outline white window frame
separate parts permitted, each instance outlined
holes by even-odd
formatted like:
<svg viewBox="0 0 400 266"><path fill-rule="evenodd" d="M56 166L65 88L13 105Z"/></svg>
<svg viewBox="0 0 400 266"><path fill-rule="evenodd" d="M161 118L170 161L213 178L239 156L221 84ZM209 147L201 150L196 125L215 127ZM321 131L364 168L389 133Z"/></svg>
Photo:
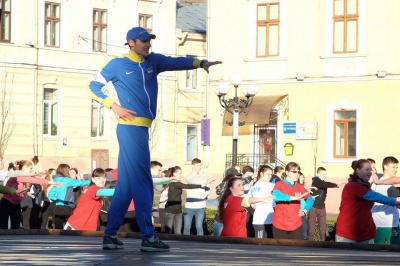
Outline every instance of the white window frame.
<svg viewBox="0 0 400 266"><path fill-rule="evenodd" d="M139 13L138 18L138 24L139 26L144 28L149 32L151 33L153 30L153 20L154 18L152 14Z"/></svg>
<svg viewBox="0 0 400 266"><path fill-rule="evenodd" d="M340 110L356 110L356 158L358 158L361 153L361 123L362 125L361 116L361 104L354 104L348 103L347 99L342 99L340 104L327 104L326 131L326 151L324 163L331 163L350 164L355 158L334 158L333 154L334 148L334 124L335 118L334 119L335 111Z"/></svg>
<svg viewBox="0 0 400 266"><path fill-rule="evenodd" d="M42 134L43 132L43 137L50 138L56 138L60 136L61 134L61 99L62 99L61 95L61 91L59 88L55 87L44 87L43 90L43 106L42 104L43 112L43 119L42 121L43 125L42 129L43 129L45 125L44 121L45 117L45 104L47 103L49 107L48 109L48 116L50 119L52 111L50 107L52 104L56 103L58 104L57 113L57 118L54 120L58 121L57 126L57 134L52 136L51 131L51 126L52 122L50 121L47 123L49 124L47 127L49 133L45 134L43 130ZM44 99L45 94L45 90L49 90L47 89L52 89L57 90L58 96L57 100L48 100Z"/></svg>
<svg viewBox="0 0 400 266"><path fill-rule="evenodd" d="M92 100L91 107L91 120L90 135L92 139L107 139L109 135L109 129L108 131L109 125L109 111L106 107L94 100ZM92 126L94 121L93 120L93 107L97 105L97 112L96 117L97 115L96 124L96 136L92 136ZM103 111L104 122L103 123L103 136L100 136L99 133L101 126L101 111Z"/></svg>
<svg viewBox="0 0 400 266"><path fill-rule="evenodd" d="M185 73L185 89L190 90L198 90L199 88L199 73L198 69L194 69L192 70L186 70ZM187 86L188 84L188 79L189 81L189 86ZM193 80L194 79L196 80Z"/></svg>
<svg viewBox="0 0 400 266"><path fill-rule="evenodd" d="M199 68L198 69L194 69L188 70L185 71L185 75L184 82L185 82L184 86L186 90L199 90L199 89L201 85L200 79L201 81L201 74L202 72L198 70L203 70ZM192 58L194 59L198 59L198 57L197 55L193 55L187 54L186 57ZM189 86L187 86L187 81L189 78Z"/></svg>
<svg viewBox="0 0 400 266"><path fill-rule="evenodd" d="M187 124L185 128L185 147L184 145L185 153L184 151L185 157L185 161L189 162L194 158L198 158L202 157L200 155L200 125L196 124ZM194 157L192 158L188 158L189 154L188 153L188 128L190 127L195 127L196 129L197 134L196 135L196 153Z"/></svg>

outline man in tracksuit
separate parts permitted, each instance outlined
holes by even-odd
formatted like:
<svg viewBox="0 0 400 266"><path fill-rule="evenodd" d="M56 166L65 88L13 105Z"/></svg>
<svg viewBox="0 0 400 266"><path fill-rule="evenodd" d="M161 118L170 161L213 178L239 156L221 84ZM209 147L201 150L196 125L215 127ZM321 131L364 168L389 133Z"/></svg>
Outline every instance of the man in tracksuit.
<svg viewBox="0 0 400 266"><path fill-rule="evenodd" d="M208 72L210 66L222 63L218 61L212 62L190 58L181 57L175 58L158 54L150 53L151 41L157 37L147 32L144 28L135 27L127 32L127 43L130 49L128 54L113 59L99 72L95 74L89 85L89 90L93 99L114 111L119 117L119 123L117 127L117 136L119 144L119 155L118 160L119 178L108 214L108 222L103 240L103 249L112 249L123 248L123 244L117 237L117 232L132 199L135 203L138 224L141 230L142 236L141 251L169 251L169 246L158 239L154 232L154 228L152 223L153 185L150 170L150 152L148 142L148 132L152 122L156 115L158 87L157 76L160 72L169 71L195 69L200 67ZM107 95L105 86L108 82L112 82L115 88L118 97L119 103Z"/></svg>

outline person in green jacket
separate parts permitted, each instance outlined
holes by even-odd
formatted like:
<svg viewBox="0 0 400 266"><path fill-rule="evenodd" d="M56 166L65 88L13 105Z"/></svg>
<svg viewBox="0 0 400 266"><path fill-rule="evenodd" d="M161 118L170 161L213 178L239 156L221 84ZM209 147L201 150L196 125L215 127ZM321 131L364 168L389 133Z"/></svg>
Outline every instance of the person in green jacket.
<svg viewBox="0 0 400 266"><path fill-rule="evenodd" d="M1 185L0 186L0 194L2 194L13 195L22 193L27 190L26 188L21 190L17 190L14 188Z"/></svg>

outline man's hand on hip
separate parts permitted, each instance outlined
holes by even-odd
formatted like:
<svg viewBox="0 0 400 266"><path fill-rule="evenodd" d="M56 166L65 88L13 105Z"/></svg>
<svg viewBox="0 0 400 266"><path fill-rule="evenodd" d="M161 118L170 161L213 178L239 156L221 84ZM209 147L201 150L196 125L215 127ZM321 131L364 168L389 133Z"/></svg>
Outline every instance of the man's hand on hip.
<svg viewBox="0 0 400 266"><path fill-rule="evenodd" d="M111 108L118 116L124 120L131 120L135 119L135 115L136 113L135 111L124 108L116 103L114 102L111 106Z"/></svg>

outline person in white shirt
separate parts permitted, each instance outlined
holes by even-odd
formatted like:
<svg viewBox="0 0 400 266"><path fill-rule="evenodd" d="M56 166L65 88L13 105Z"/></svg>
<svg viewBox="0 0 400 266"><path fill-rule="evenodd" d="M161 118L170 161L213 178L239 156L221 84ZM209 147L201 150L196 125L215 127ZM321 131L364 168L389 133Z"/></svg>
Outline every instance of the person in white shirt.
<svg viewBox="0 0 400 266"><path fill-rule="evenodd" d="M168 184L164 184L166 185L163 185L163 190L160 194L160 196L158 208L160 223L161 229L161 233L164 233L165 231L165 207L168 200L168 194L169 188Z"/></svg>
<svg viewBox="0 0 400 266"><path fill-rule="evenodd" d="M190 231L193 217L195 217L195 223L197 235L204 235L203 222L205 215L206 200L207 200L210 190L208 186L200 188L187 190L187 196L185 205L184 218L184 235L190 235ZM207 183L207 178L204 172L201 171L202 167L202 163L200 159L194 158L192 161L192 167L193 171L186 177L186 184L192 184L199 185Z"/></svg>
<svg viewBox="0 0 400 266"><path fill-rule="evenodd" d="M372 216L375 224L377 228L376 232L376 236L374 240L374 244L385 244L385 242L390 245L391 244L399 244L399 211L395 206L386 205L376 202L372 208ZM399 161L395 157L389 156L384 159L382 164L383 166L383 175L380 180L387 180L396 175ZM383 195L388 197L395 198L400 197L400 192L395 186L386 184L381 184L380 185L378 181L377 184L372 184L371 189Z"/></svg>
<svg viewBox="0 0 400 266"><path fill-rule="evenodd" d="M255 232L255 238L273 238L272 229L272 224L274 212L273 205L273 200L268 202L259 202L252 205L255 210L253 216L253 225ZM267 165L261 165L259 168L256 180L253 186L249 191L247 195L249 197L260 198L264 198L272 195L272 191L274 188L275 184L270 182L272 177L273 169Z"/></svg>
<svg viewBox="0 0 400 266"><path fill-rule="evenodd" d="M37 155L36 155L32 158L33 166L33 173L38 174L36 173L41 173L42 171L42 167L40 161L39 163L39 159Z"/></svg>

